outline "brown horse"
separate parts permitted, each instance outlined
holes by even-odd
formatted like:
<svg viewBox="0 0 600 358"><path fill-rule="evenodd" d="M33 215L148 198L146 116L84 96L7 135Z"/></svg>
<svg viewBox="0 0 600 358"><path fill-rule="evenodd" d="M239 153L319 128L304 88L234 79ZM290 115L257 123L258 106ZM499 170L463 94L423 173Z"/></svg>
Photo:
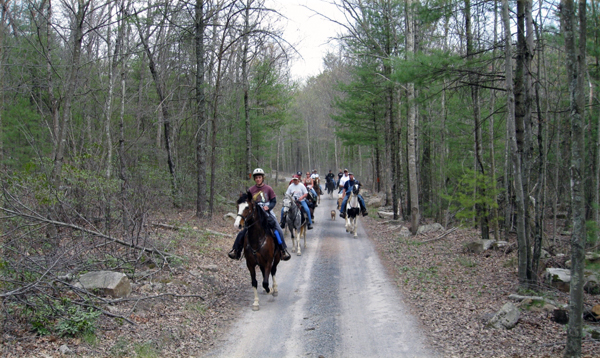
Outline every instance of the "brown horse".
<svg viewBox="0 0 600 358"><path fill-rule="evenodd" d="M314 188L316 193L317 193L317 204L320 205L320 198L323 193L321 189L320 182L320 178L316 178L312 180L314 184L313 187Z"/></svg>
<svg viewBox="0 0 600 358"><path fill-rule="evenodd" d="M246 231L244 239L244 254L248 269L250 272L254 295L253 311L259 310L259 300L257 291L256 266L259 266L263 276L262 285L266 292L271 293L274 297L278 294L275 276L281 256L280 251L276 249L276 240L268 225L267 218L268 213L263 210L258 204L253 202L251 193L247 192L242 194L237 202L238 211L236 220L234 226L240 228L243 226ZM269 289L269 276L273 277L273 287Z"/></svg>

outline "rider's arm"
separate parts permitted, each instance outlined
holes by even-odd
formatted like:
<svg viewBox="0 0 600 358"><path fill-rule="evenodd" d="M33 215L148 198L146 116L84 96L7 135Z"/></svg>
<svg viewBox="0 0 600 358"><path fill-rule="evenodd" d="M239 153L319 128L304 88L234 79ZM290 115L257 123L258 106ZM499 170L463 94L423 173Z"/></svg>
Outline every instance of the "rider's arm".
<svg viewBox="0 0 600 358"><path fill-rule="evenodd" d="M266 208L269 210L271 210L276 206L276 202L277 202L275 197L273 197L268 203L265 207Z"/></svg>

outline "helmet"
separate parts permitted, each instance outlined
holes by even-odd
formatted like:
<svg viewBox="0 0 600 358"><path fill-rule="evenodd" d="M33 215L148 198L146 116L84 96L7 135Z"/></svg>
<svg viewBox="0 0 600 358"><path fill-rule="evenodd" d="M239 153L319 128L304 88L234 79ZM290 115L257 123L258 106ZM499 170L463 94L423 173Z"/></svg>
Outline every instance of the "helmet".
<svg viewBox="0 0 600 358"><path fill-rule="evenodd" d="M264 170L261 168L258 168L254 169L254 170L252 174L253 177L257 175L263 175L264 177L265 173Z"/></svg>
<svg viewBox="0 0 600 358"><path fill-rule="evenodd" d="M316 173L318 171L315 169L313 169L313 172Z"/></svg>

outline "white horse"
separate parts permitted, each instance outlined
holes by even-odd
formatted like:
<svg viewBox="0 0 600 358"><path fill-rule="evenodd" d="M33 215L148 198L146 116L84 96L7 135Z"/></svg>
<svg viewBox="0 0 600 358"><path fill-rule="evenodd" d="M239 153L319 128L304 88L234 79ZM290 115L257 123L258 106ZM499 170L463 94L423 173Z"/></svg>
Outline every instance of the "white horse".
<svg viewBox="0 0 600 358"><path fill-rule="evenodd" d="M355 236L353 237L357 237L357 218L360 212L360 204L358 200L359 186L357 183L353 187L349 197L346 204L346 213L345 224L346 232L349 232Z"/></svg>
<svg viewBox="0 0 600 358"><path fill-rule="evenodd" d="M288 194L286 194L283 201L283 210L287 227L290 232L292 240L292 246L291 253L297 252L297 256L301 256L300 238L304 238L304 250L306 247L306 240L307 220L302 221L301 210L295 202L294 198ZM295 231L298 237L294 235Z"/></svg>

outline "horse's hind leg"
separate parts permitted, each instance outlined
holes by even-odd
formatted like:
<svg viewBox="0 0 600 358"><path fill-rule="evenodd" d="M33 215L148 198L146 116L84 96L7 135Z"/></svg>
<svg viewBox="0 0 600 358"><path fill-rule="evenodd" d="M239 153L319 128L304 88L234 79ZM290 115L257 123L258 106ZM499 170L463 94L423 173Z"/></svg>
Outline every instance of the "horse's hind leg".
<svg viewBox="0 0 600 358"><path fill-rule="evenodd" d="M276 266L274 266L271 271L271 276L273 280L272 294L274 297L278 296L278 288L275 276L276 274Z"/></svg>

